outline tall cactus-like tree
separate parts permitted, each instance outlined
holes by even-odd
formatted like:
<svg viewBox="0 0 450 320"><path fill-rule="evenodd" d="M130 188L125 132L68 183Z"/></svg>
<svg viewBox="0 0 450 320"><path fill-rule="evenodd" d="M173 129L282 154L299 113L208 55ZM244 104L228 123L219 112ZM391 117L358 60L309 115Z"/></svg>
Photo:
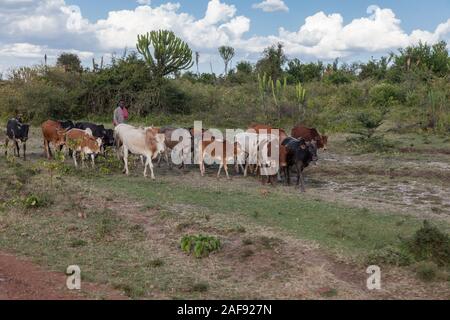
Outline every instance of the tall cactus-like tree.
<svg viewBox="0 0 450 320"><path fill-rule="evenodd" d="M295 87L296 100L298 105L298 115L299 119L300 117L304 118L299 120L304 120L306 113L306 104L305 106L306 100L306 90L301 83L298 83Z"/></svg>
<svg viewBox="0 0 450 320"><path fill-rule="evenodd" d="M152 31L143 35L138 35L137 50L142 55L149 66L153 74L157 79L161 79L175 72L191 68L193 65L192 51L186 43L175 35L172 31L164 30L160 30L156 31Z"/></svg>
<svg viewBox="0 0 450 320"><path fill-rule="evenodd" d="M285 77L282 83L279 79L270 81L270 84L275 105L277 109L278 119L278 121L281 121L281 100L283 99L287 86L287 77Z"/></svg>
<svg viewBox="0 0 450 320"><path fill-rule="evenodd" d="M199 69L199 64L200 54L197 50L195 53L195 59L197 71L197 75L199 75L200 74Z"/></svg>
<svg viewBox="0 0 450 320"><path fill-rule="evenodd" d="M218 50L220 55L224 62L225 66L225 76L229 75L228 74L228 67L230 62L233 58L235 54L235 50L233 47L227 46L220 46Z"/></svg>
<svg viewBox="0 0 450 320"><path fill-rule="evenodd" d="M262 110L265 115L266 119L268 119L267 106L266 107L267 101L267 93L270 87L270 83L272 83L272 80L270 76L268 77L266 73L261 74L258 74L258 87L261 100Z"/></svg>

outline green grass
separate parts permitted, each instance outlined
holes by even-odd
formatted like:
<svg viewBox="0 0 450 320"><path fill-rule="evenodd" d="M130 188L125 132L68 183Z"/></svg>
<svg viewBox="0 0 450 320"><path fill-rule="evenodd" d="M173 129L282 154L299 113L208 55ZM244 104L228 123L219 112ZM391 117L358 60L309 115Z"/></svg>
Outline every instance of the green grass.
<svg viewBox="0 0 450 320"><path fill-rule="evenodd" d="M350 253L363 253L390 245L396 245L400 243L400 238L410 237L420 226L420 221L413 218L391 214L383 214L372 212L366 209L352 208L312 199L303 195L272 193L265 197L261 197L255 190L214 190L208 186L202 187L194 187L188 184L170 182L162 180L152 182L139 178L129 178L118 176L96 179L95 183L100 187L106 187L136 198L149 204L166 207L168 203L193 206L205 209L212 215L232 215L237 219L242 219L248 223L256 223L263 226L274 227L287 231L298 238L316 241L326 247L336 249L342 249Z"/></svg>

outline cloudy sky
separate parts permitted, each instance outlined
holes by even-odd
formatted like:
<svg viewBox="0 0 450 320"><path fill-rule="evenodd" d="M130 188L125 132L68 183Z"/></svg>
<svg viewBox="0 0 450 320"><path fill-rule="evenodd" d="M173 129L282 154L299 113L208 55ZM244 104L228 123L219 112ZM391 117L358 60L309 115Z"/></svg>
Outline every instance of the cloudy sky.
<svg viewBox="0 0 450 320"><path fill-rule="evenodd" d="M174 0L170 2L157 0L0 0L0 72L5 72L12 67L42 63L44 54L48 55L51 63L60 52L76 52L88 66L93 57L99 59L102 55L108 60L112 53L121 54L125 48L134 49L138 34L157 29L170 29L189 43L193 50L200 52L202 70L209 71L211 63L216 73L223 72L217 52L217 46L230 45L236 48L237 55L234 62L243 59L255 61L266 46L279 42L283 43L290 58L297 57L304 61L319 60L330 60L338 57L345 61L366 60L372 56L376 57L420 41L432 43L445 39L450 44L450 0L421 1L417 0L262 0Z"/></svg>

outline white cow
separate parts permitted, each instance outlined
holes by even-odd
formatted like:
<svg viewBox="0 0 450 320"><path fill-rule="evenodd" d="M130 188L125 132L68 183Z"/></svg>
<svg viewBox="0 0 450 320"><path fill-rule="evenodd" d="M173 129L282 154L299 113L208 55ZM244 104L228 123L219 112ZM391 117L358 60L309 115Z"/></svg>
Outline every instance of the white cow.
<svg viewBox="0 0 450 320"><path fill-rule="evenodd" d="M157 130L150 127L146 128L136 128L132 126L124 124L120 124L115 129L115 135L116 141L121 141L123 150L124 169L125 173L129 176L128 161L128 152L145 157L144 172L144 177L147 177L147 165L150 169L151 173L151 179L155 179L152 160L156 158L159 154L165 150L165 138L163 134L158 134Z"/></svg>

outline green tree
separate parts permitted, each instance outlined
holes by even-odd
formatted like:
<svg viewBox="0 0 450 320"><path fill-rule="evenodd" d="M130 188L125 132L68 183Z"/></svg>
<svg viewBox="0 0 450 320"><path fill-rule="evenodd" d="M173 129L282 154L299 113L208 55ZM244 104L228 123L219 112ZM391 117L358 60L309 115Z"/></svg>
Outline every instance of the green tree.
<svg viewBox="0 0 450 320"><path fill-rule="evenodd" d="M247 61L240 61L236 66L237 72L243 74L248 75L252 73L253 71L253 67L251 63Z"/></svg>
<svg viewBox="0 0 450 320"><path fill-rule="evenodd" d="M263 57L257 62L256 68L259 74L266 74L270 77L275 81L281 78L283 73L283 67L287 61L287 58L284 52L283 46L280 42L279 44L266 48L263 53Z"/></svg>
<svg viewBox="0 0 450 320"><path fill-rule="evenodd" d="M229 75L228 74L228 67L230 62L233 58L235 54L235 49L229 46L220 46L218 50L220 55L224 62L225 66L225 76Z"/></svg>
<svg viewBox="0 0 450 320"><path fill-rule="evenodd" d="M63 53L58 56L56 65L63 68L67 72L81 72L83 69L81 65L81 61L79 57L75 54L69 53Z"/></svg>
<svg viewBox="0 0 450 320"><path fill-rule="evenodd" d="M164 77L179 71L191 68L193 65L192 51L187 44L175 35L172 31L164 30L157 31L152 31L144 35L138 35L137 51L144 57L145 61L149 66L153 75L159 80L162 80Z"/></svg>
<svg viewBox="0 0 450 320"><path fill-rule="evenodd" d="M322 62L304 64L298 59L296 58L290 61L289 60L287 71L289 78L289 83L296 83L300 82L302 83L314 81L320 81L323 75L324 67Z"/></svg>

